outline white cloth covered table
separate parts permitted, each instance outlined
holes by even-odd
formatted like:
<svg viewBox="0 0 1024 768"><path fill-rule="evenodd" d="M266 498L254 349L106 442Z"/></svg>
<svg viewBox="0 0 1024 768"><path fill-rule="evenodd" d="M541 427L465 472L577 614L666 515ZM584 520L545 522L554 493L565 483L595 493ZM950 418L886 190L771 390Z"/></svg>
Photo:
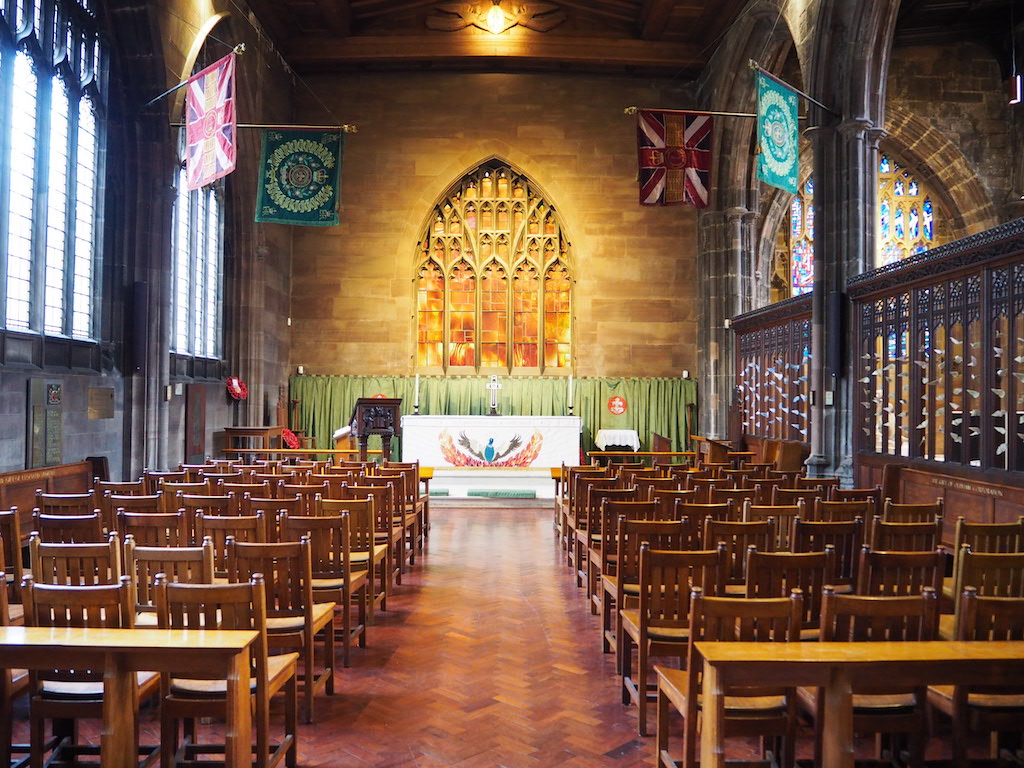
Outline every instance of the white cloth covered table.
<svg viewBox="0 0 1024 768"><path fill-rule="evenodd" d="M641 446L637 431L629 429L600 429L595 439L596 446L601 450L605 450L607 446L629 446L635 451L639 451Z"/></svg>

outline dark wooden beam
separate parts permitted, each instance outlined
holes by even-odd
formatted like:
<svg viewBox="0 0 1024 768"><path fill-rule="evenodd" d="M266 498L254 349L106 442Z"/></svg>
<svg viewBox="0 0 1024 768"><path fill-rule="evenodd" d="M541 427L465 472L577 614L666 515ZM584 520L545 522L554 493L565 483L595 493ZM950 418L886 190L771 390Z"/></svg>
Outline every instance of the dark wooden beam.
<svg viewBox="0 0 1024 768"><path fill-rule="evenodd" d="M351 8L349 0L317 0L317 4L324 19L328 30L335 35L342 37L346 37L351 34Z"/></svg>
<svg viewBox="0 0 1024 768"><path fill-rule="evenodd" d="M635 23L635 11L630 11L624 8L617 10L597 6L589 0L577 1L579 0L558 0L558 5L580 11L597 16L631 24Z"/></svg>
<svg viewBox="0 0 1024 768"><path fill-rule="evenodd" d="M658 40L662 39L675 4L675 0L644 0L638 24L640 35L644 40Z"/></svg>
<svg viewBox="0 0 1024 768"><path fill-rule="evenodd" d="M470 66L492 60L514 63L548 62L558 64L673 71L699 70L704 62L696 45L623 39L544 37L512 35L459 34L449 35L390 36L335 38L305 38L289 47L284 57L297 69L324 69L359 65L414 66L419 63L442 64L463 61Z"/></svg>

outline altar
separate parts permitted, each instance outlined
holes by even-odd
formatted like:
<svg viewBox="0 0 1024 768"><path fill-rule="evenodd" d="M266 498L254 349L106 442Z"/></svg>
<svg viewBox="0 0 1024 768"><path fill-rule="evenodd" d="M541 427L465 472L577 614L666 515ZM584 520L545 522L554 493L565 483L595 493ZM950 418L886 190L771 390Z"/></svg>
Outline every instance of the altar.
<svg viewBox="0 0 1024 768"><path fill-rule="evenodd" d="M488 416L406 415L402 419L402 461L419 461L421 465L440 468L545 469L560 467L563 463L577 465L580 459L581 418L574 416Z"/></svg>

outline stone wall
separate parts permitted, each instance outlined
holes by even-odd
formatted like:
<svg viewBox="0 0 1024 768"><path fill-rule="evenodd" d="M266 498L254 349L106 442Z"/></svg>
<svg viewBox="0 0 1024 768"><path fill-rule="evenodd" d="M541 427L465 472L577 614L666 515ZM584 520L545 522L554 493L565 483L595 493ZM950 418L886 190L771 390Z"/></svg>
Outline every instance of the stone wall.
<svg viewBox="0 0 1024 768"><path fill-rule="evenodd" d="M342 187L342 226L296 229L294 236L291 363L315 374L411 374L413 370L415 307L414 263L431 208L449 185L492 155L506 160L535 181L558 210L573 252L576 281L574 299L575 373L586 376L678 376L682 369L696 370L700 359L696 347L697 290L695 209L642 207L637 203L635 118L623 115L626 106L687 107L694 101L682 84L590 76L516 74L413 73L307 77L311 87L340 121L358 124L359 132L348 137ZM299 119L321 123L327 118L311 99Z"/></svg>

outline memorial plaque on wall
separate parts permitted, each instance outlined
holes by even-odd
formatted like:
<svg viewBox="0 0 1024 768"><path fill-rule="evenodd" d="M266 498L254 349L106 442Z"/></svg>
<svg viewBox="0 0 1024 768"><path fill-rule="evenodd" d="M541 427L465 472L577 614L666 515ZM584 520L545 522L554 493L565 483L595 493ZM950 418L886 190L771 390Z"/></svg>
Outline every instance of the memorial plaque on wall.
<svg viewBox="0 0 1024 768"><path fill-rule="evenodd" d="M110 419L114 418L114 388L90 388L88 391L88 419L92 420L103 419Z"/></svg>
<svg viewBox="0 0 1024 768"><path fill-rule="evenodd" d="M201 384L189 384L186 389L186 405L184 430L185 436L185 463L204 463L206 451L205 426L206 404L206 386Z"/></svg>
<svg viewBox="0 0 1024 768"><path fill-rule="evenodd" d="M50 466L62 463L63 459L62 411L63 403L63 387L61 382L47 381L40 379L32 379L29 383L29 407L27 411L30 421L28 428L28 462L30 467Z"/></svg>

